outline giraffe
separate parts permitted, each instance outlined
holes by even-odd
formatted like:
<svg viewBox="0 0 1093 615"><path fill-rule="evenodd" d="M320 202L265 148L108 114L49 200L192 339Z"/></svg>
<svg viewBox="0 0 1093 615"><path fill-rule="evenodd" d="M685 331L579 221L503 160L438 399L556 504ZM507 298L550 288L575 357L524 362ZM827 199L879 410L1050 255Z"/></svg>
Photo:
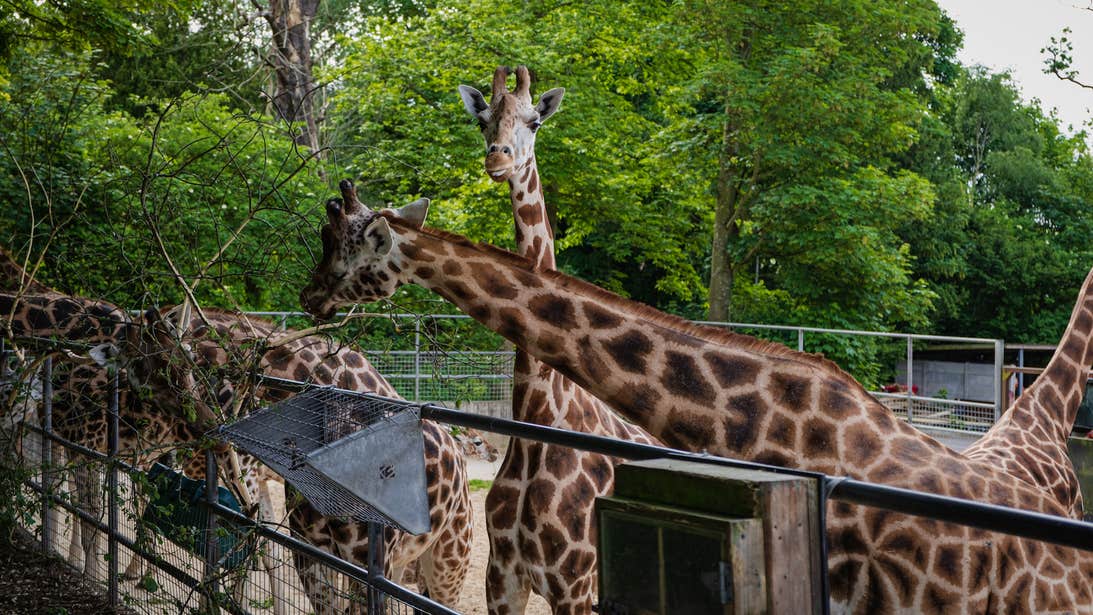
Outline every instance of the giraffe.
<svg viewBox="0 0 1093 615"><path fill-rule="evenodd" d="M148 327L155 332L152 343L128 351L135 356L156 357L174 367L145 369L159 379L152 388L166 394L156 401L173 413L181 412L170 380L208 381L205 377L180 378L181 373L211 374L217 383L215 404L225 407L231 404L236 385L253 366L264 375L374 393L388 397L400 397L360 351L318 336L296 337L294 330L281 331L274 323L247 315L205 308L207 323L195 319L181 335L169 318L169 309L149 316ZM410 565L418 564L418 584L431 598L453 607L457 603L469 564L473 522L464 449L448 429L432 421L422 421L431 527L430 532L417 536L391 530L385 534L388 571L396 581ZM290 497L289 526L295 535L344 559L363 566L368 564L368 524L322 515L301 498ZM312 574L301 570L301 577L316 609L340 609ZM259 385L255 397L267 403L285 398L288 393ZM173 357L181 345L188 356ZM280 346L277 341L288 336L294 339Z"/></svg>
<svg viewBox="0 0 1093 615"><path fill-rule="evenodd" d="M595 498L613 491L615 458L513 437L504 461L487 496L485 510L490 543L490 557L486 581L488 610L492 614L523 613L531 590L546 598L554 613L591 614L596 575L595 525L592 521ZM537 105L532 104L528 68L516 67L516 92L509 93L506 86L508 67L499 67L494 74L491 101L488 105L480 91L465 85L458 87L467 112L477 119L486 142L485 172L496 182L508 181L518 252L538 270L555 269L553 234L547 215L533 147L538 127L557 110L565 90L558 87L542 94ZM524 351L517 349L513 374L512 413L517 420L651 444L657 441L639 428L625 422L594 397Z"/></svg>
<svg viewBox="0 0 1093 615"><path fill-rule="evenodd" d="M896 418L852 378L828 360L748 337L683 321L558 272L535 270L526 258L422 226L429 206L418 203L393 211L374 212L356 200L351 182L342 182L343 199L327 201L328 224L323 227L323 256L300 296L305 310L326 318L340 305L385 299L401 284L413 283L430 289L607 403L668 445L1061 516L1071 512L1058 496L994 464L962 456ZM829 579L834 613L874 613L1093 612L1093 554L991 532L836 501L829 504L827 524ZM1074 364L1092 363L1093 271L1082 288L1062 350Z"/></svg>

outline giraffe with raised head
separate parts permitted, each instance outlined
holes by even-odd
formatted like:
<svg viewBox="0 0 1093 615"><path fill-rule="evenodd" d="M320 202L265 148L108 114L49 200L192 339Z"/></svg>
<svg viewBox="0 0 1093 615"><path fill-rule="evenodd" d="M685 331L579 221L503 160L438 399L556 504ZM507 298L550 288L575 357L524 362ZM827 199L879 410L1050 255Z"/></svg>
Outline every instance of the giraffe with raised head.
<svg viewBox="0 0 1093 615"><path fill-rule="evenodd" d="M356 200L350 183L342 182L343 199L327 202L328 224L322 229L323 257L300 296L305 310L328 318L339 305L387 298L400 284L413 283L430 289L601 399L670 446L790 467L1063 516L1071 509L1052 492L994 464L962 456L898 419L850 376L825 359L738 334L689 323L557 272L538 270L516 255L423 226L427 204L414 204L395 211L372 211ZM1019 538L842 502L831 502L827 514L829 578L833 611L853 613L1093 612L1093 554ZM1061 346L1075 364L1093 363L1089 313L1093 306L1093 271L1083 286L1068 334Z"/></svg>
<svg viewBox="0 0 1093 615"><path fill-rule="evenodd" d="M205 322L193 318L187 330L181 332L165 314L151 319L152 343L129 351L138 356L157 357L171 366L147 370L155 375L152 388L167 393L156 401L171 412L181 412L171 381L215 381L217 398L209 404L229 408L245 374L255 370L262 375L370 392L387 397L400 397L362 353L349 346L315 335L300 337L291 329L282 332L274 323L237 313L205 308ZM397 581L408 567L417 565L417 584L433 599L450 606L456 606L470 562L473 521L464 449L448 429L432 421L422 421L431 530L419 536L391 530L385 534L387 572ZM294 497L289 500L289 526L295 535L344 559L363 566L368 562L368 531L365 523L321 515L304 500ZM318 612L340 612L343 605L309 572L301 569L301 577ZM258 385L254 397L267 403L287 397L289 393ZM192 376L194 372L214 377Z"/></svg>
<svg viewBox="0 0 1093 615"><path fill-rule="evenodd" d="M512 437L504 461L487 496L485 513L490 542L490 557L486 581L487 606L492 615L524 613L530 589L545 598L555 613L592 613L596 574L594 499L613 490L615 459L601 455ZM547 213L534 150L537 129L557 110L565 90L557 88L544 92L533 106L530 90L530 74L525 66L516 67L516 90L509 93L505 82L510 70L502 66L494 73L490 104L477 89L462 84L459 89L466 109L477 121L486 143L485 170L493 181L508 183L514 221L517 252L529 260L535 269L555 269L554 237ZM540 361L517 348L513 376L512 413L517 420L651 444L656 441L639 428L620 419L607 406Z"/></svg>

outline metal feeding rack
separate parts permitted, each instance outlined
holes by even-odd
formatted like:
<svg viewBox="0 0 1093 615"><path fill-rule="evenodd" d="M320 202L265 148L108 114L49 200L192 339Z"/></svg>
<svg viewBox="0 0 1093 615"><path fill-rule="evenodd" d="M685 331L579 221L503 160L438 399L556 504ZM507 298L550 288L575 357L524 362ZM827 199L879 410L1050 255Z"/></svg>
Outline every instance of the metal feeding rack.
<svg viewBox="0 0 1093 615"><path fill-rule="evenodd" d="M363 522L376 522L396 527L412 534L428 532L430 525L424 462L424 448L418 408L413 403L325 387L317 387L255 412L236 422L218 428L218 437L253 455L285 478L318 511L327 516L350 517Z"/></svg>

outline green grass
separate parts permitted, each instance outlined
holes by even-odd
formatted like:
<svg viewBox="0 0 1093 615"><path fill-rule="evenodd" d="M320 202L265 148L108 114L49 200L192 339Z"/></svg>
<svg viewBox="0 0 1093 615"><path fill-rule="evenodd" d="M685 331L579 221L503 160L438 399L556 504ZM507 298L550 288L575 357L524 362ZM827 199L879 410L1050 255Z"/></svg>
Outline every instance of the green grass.
<svg viewBox="0 0 1093 615"><path fill-rule="evenodd" d="M476 479L470 479L469 484L470 491L484 490L488 490L492 485L492 480Z"/></svg>

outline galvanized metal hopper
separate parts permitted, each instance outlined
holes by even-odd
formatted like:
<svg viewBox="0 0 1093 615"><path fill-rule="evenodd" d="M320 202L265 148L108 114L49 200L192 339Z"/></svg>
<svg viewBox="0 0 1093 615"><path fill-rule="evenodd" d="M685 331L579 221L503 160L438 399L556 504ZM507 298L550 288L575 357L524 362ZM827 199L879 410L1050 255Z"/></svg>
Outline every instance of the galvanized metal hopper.
<svg viewBox="0 0 1093 615"><path fill-rule="evenodd" d="M255 456L281 475L301 493L316 510L327 516L350 517L365 522L376 522L396 527L413 534L426 533L430 527L424 460L424 447L417 406L408 402L320 386L253 413L234 423L218 428L218 437Z"/></svg>

